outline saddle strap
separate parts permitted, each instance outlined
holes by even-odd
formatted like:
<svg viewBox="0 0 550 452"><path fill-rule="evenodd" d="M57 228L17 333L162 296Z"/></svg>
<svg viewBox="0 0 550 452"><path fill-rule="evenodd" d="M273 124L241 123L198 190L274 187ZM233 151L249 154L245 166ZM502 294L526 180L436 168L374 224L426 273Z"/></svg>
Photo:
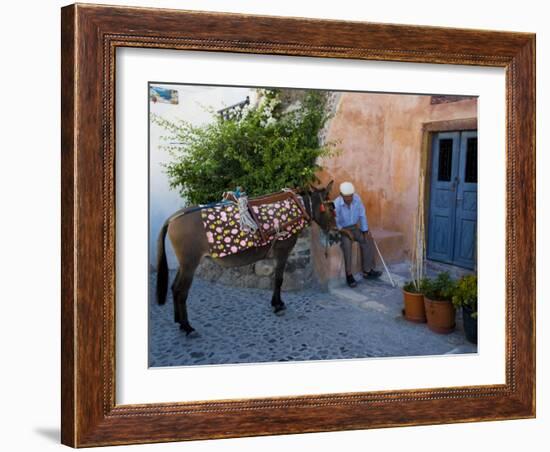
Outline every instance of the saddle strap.
<svg viewBox="0 0 550 452"><path fill-rule="evenodd" d="M257 214L255 213L253 207L252 209L249 202L248 204L248 211L253 220L258 227L258 231L262 240L262 242L267 242L269 237L262 227L260 227L261 225L258 218Z"/></svg>

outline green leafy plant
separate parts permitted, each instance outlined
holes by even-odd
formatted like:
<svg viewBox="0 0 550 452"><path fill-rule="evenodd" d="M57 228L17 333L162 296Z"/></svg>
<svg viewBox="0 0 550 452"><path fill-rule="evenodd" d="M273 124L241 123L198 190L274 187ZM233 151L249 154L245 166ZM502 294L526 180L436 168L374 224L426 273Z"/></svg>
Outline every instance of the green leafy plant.
<svg viewBox="0 0 550 452"><path fill-rule="evenodd" d="M307 91L297 106L291 110L285 109L280 100L280 89L261 90L257 105L249 107L231 119L225 119L214 113L212 123L198 127L184 121L171 121L158 116L152 116L153 122L164 128L169 134L161 138L169 143L163 146L172 156L172 161L165 166L171 187L176 189L190 204L202 204L219 200L223 192L242 187L250 197L276 191L286 188L303 188L318 181L315 174L321 169L318 163L318 158L332 155L335 151L334 144L321 145L318 134L329 118L326 108L326 93L319 91Z"/></svg>
<svg viewBox="0 0 550 452"><path fill-rule="evenodd" d="M412 281L407 281L403 286L403 290L410 293L420 294L423 293L422 290L422 284L424 280L417 281L415 280L410 280Z"/></svg>
<svg viewBox="0 0 550 452"><path fill-rule="evenodd" d="M439 273L436 278L432 279L427 278L422 281L421 290L424 295L431 300L451 301L455 291L456 283L450 276L448 272Z"/></svg>
<svg viewBox="0 0 550 452"><path fill-rule="evenodd" d="M453 305L457 308L465 306L471 310L472 312L471 316L475 318L477 315L477 275L469 275L461 278L456 285L452 299Z"/></svg>

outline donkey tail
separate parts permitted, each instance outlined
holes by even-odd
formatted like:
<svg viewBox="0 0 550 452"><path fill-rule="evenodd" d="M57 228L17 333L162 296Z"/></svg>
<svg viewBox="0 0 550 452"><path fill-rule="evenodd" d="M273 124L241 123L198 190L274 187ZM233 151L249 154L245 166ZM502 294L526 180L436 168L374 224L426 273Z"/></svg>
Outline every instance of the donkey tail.
<svg viewBox="0 0 550 452"><path fill-rule="evenodd" d="M169 223L167 220L162 227L157 240L157 285L156 287L157 301L159 305L165 305L168 286L168 268L165 250L165 239Z"/></svg>

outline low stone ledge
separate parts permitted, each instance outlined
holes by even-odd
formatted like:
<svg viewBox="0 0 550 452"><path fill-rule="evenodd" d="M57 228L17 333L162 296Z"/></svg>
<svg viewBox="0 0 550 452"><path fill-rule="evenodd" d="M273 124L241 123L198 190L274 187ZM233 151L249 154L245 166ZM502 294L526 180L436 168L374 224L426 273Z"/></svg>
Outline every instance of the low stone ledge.
<svg viewBox="0 0 550 452"><path fill-rule="evenodd" d="M274 279L276 263L275 259L265 259L249 265L227 268L217 264L213 259L206 257L197 268L196 275L203 279L234 287L272 289L274 285ZM311 288L315 283L310 249L311 245L311 235L309 229L305 229L300 236L288 259L285 270L282 289L290 291Z"/></svg>

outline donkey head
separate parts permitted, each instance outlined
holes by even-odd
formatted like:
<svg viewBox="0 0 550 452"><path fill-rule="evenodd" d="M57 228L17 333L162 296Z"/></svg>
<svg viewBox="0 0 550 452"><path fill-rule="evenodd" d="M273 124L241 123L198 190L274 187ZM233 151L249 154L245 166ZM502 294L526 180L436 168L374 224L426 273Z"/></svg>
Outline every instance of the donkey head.
<svg viewBox="0 0 550 452"><path fill-rule="evenodd" d="M309 208L310 212L308 212L312 218L321 228L325 233L336 228L334 203L328 199L333 184L333 180L325 187L317 188L313 187L306 193L306 197L309 197L310 201Z"/></svg>

